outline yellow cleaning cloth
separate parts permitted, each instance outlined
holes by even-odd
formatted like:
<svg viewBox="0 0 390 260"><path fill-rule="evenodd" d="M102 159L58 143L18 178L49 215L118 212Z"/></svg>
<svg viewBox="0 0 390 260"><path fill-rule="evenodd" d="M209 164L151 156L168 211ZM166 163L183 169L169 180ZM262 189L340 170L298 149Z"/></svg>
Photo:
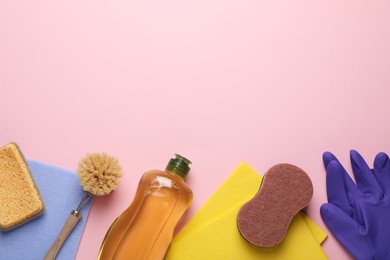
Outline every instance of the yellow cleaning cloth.
<svg viewBox="0 0 390 260"><path fill-rule="evenodd" d="M327 258L320 245L327 235L312 220L302 213L297 214L294 218L289 228L288 234L280 245L270 248L260 248L253 246L244 240L237 230L236 217L240 207L257 193L261 182L261 176L252 169L245 163L241 163L231 176L227 179L217 191L197 213L174 239L165 259L203 259L259 259L263 258L274 259L325 259Z"/></svg>

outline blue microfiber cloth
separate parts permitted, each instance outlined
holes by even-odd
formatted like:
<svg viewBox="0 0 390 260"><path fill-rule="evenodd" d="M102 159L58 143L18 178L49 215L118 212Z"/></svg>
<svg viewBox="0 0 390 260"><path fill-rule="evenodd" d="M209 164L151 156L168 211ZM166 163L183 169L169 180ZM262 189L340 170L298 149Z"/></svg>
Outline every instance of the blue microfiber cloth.
<svg viewBox="0 0 390 260"><path fill-rule="evenodd" d="M11 259L15 260L19 259L23 260L28 259L42 259L52 245L67 219L71 211L77 207L84 194L84 192L80 184L78 175L74 172L43 163L31 160L27 160L28 165L44 203L45 209L42 215L31 221L7 232L0 232L0 259ZM82 215L80 220L70 235L57 256L56 260L65 259L74 259L80 240L91 206L91 202L88 202L86 206L82 209Z"/></svg>

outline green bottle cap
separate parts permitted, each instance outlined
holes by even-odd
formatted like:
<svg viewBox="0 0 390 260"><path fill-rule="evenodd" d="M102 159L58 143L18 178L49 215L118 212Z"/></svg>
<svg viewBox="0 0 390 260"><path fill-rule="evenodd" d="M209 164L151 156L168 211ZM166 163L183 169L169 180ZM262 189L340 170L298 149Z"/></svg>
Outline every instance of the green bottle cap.
<svg viewBox="0 0 390 260"><path fill-rule="evenodd" d="M185 178L190 170L189 164L191 164L191 161L181 155L175 154L175 158L170 159L170 160L167 166L166 167L166 171L176 174L182 177L183 178Z"/></svg>

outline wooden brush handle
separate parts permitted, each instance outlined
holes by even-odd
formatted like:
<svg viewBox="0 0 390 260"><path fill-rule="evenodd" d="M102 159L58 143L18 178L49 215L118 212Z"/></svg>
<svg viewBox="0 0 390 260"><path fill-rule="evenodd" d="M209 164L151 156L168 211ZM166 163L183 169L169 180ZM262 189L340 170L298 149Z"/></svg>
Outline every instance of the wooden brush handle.
<svg viewBox="0 0 390 260"><path fill-rule="evenodd" d="M57 237L55 241L43 259L46 260L54 260L59 251L71 232L78 222L80 220L81 214L79 214L76 216L72 214L70 214L61 231Z"/></svg>

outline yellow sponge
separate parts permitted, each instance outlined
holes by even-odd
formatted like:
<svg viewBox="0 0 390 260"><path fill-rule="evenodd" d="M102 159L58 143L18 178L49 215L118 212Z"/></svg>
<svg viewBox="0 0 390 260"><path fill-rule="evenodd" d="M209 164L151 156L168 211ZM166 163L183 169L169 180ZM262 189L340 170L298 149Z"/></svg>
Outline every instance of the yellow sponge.
<svg viewBox="0 0 390 260"><path fill-rule="evenodd" d="M20 225L36 217L42 213L44 209L44 206L38 190L33 180L21 151L15 143L10 143L0 149L0 230L5 231Z"/></svg>

